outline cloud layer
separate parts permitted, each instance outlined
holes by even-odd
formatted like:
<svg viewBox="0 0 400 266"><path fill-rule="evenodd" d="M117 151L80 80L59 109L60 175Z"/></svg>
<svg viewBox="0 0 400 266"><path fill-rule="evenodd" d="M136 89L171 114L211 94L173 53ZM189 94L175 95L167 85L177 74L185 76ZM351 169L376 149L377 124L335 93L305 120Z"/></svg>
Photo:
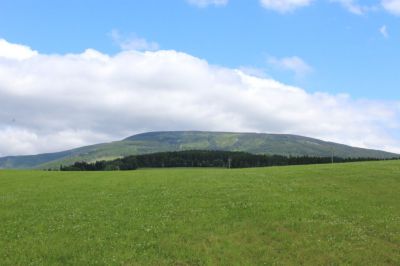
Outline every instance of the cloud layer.
<svg viewBox="0 0 400 266"><path fill-rule="evenodd" d="M184 53L163 50L152 52L124 51L112 56L90 49L80 54L52 55L40 54L27 47L0 40L0 155L23 154L56 151L88 144L119 139L135 133L152 130L201 130L248 131L301 134L363 147L376 148L400 152L400 141L390 134L399 129L400 104L395 102L378 102L352 99L345 95L332 95L324 93L308 93L303 89L285 85L272 79L252 76L239 70L213 66L203 60Z"/></svg>

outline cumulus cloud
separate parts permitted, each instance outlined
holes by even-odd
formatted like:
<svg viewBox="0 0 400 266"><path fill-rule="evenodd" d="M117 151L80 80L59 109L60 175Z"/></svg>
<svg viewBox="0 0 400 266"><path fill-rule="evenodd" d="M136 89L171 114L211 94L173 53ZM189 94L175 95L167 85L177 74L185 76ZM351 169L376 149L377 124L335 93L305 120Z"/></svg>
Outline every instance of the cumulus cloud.
<svg viewBox="0 0 400 266"><path fill-rule="evenodd" d="M122 35L119 31L114 29L110 32L110 36L115 44L116 44L123 50L127 50L148 51L154 51L159 49L159 44L155 42L152 42L148 41L144 38L139 37L135 35L129 36L127 37Z"/></svg>
<svg viewBox="0 0 400 266"><path fill-rule="evenodd" d="M38 53L39 52L33 50L26 46L18 44L14 44L10 43L3 39L0 39L0 58L5 58L9 59L22 60L30 58L37 55Z"/></svg>
<svg viewBox="0 0 400 266"><path fill-rule="evenodd" d="M312 0L260 0L261 5L265 8L271 10L276 11L281 13L285 13L293 11L296 9L307 6L311 4Z"/></svg>
<svg viewBox="0 0 400 266"><path fill-rule="evenodd" d="M174 51L158 51L152 52L124 51L112 56L90 49L80 54L53 55L39 54L27 48L33 56L23 59L0 56L0 155L23 154L57 151L88 144L120 139L135 133L153 130L192 130L247 131L299 134L359 146L400 152L400 141L390 133L398 131L400 107L399 102L379 102L353 99L345 95L334 95L323 93L309 93L302 89L286 85L272 79L253 76L239 70L210 65L205 61L187 54ZM18 50L21 46L6 43Z"/></svg>
<svg viewBox="0 0 400 266"><path fill-rule="evenodd" d="M188 3L194 5L198 7L206 7L210 5L219 6L223 6L227 5L229 0L187 0Z"/></svg>
<svg viewBox="0 0 400 266"><path fill-rule="evenodd" d="M400 15L400 0L382 0L382 5L385 10L395 15Z"/></svg>
<svg viewBox="0 0 400 266"><path fill-rule="evenodd" d="M309 74L313 71L313 68L307 64L304 60L299 57L295 56L291 57L286 57L278 59L279 58L271 57L268 59L268 63L276 67L281 69L290 71L294 73L296 77L301 78Z"/></svg>

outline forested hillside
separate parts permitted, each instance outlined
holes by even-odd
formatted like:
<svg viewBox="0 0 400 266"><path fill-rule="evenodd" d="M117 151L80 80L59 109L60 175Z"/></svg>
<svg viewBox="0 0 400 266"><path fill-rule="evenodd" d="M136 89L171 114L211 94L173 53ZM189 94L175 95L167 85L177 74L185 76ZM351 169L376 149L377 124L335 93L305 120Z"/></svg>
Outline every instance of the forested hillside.
<svg viewBox="0 0 400 266"><path fill-rule="evenodd" d="M372 150L352 147L340 144L322 141L317 139L293 135L253 133L212 132L191 131L173 131L169 132L152 132L135 135L120 141L113 142L83 147L62 152L27 156L13 156L0 158L0 168L57 168L61 165L70 165L78 161L93 162L101 160L110 160L132 155L146 154L160 152L192 150L209 150L232 151L246 152L254 154L279 155L288 156L331 157L332 153L337 157L344 158L376 158L385 159L399 156L399 155L382 151Z"/></svg>

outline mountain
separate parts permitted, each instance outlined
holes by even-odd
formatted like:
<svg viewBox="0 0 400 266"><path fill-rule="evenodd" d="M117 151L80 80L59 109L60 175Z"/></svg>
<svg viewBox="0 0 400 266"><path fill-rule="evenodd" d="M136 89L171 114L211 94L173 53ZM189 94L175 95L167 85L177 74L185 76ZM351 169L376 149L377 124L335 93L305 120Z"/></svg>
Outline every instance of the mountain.
<svg viewBox="0 0 400 266"><path fill-rule="evenodd" d="M358 148L349 146L296 135L276 134L251 133L212 132L194 131L172 131L168 132L150 132L135 135L119 141L88 146L61 152L24 156L11 156L0 158L0 168L56 168L61 165L68 165L78 161L86 161L107 160L129 155L169 151L192 150L212 150L243 151L256 154L269 154L302 156L302 155L327 157L325 156L331 156L332 149L335 156L345 158L349 157L353 158L362 157L380 158L384 159L389 158L398 157L398 154L375 150Z"/></svg>

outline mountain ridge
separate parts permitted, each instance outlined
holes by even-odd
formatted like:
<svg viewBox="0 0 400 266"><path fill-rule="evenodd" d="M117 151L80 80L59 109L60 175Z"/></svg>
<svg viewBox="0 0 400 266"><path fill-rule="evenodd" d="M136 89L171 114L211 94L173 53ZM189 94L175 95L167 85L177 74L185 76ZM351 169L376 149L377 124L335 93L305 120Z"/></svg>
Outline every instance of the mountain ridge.
<svg viewBox="0 0 400 266"><path fill-rule="evenodd" d="M131 155L168 151L193 150L197 149L212 150L241 151L257 154L273 154L289 156L311 156L324 157L331 156L332 150L335 156L346 158L368 157L373 158L386 159L398 157L398 154L376 150L353 147L346 145L297 135L285 134L273 134L248 132L244 133L238 132L185 131L154 131L133 135L119 141L91 145L69 150L58 152L33 155L15 156L9 156L0 158L0 168L15 168L19 169L30 168L56 168L61 165L68 165L78 161L85 161L89 162L97 160L110 159Z"/></svg>

